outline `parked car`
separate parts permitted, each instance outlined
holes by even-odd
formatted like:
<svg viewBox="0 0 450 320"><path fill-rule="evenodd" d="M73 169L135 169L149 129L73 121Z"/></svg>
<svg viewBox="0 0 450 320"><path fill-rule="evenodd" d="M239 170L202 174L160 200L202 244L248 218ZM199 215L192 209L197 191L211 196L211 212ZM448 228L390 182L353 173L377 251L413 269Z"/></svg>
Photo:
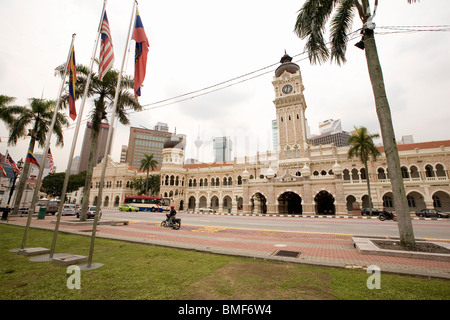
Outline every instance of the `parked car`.
<svg viewBox="0 0 450 320"><path fill-rule="evenodd" d="M134 212L138 212L139 210L139 208L135 206L127 204L123 204L118 207L119 211L125 211Z"/></svg>
<svg viewBox="0 0 450 320"><path fill-rule="evenodd" d="M215 213L216 211L214 209L208 208L200 208L199 211L201 213Z"/></svg>
<svg viewBox="0 0 450 320"><path fill-rule="evenodd" d="M77 208L75 204L64 204L63 210L62 211L62 215L74 215L76 214L76 210Z"/></svg>
<svg viewBox="0 0 450 320"><path fill-rule="evenodd" d="M437 210L431 209L423 209L417 212L416 211L416 216L423 217L430 217L445 218L449 218L449 214L448 213L444 213Z"/></svg>
<svg viewBox="0 0 450 320"><path fill-rule="evenodd" d="M89 206L88 209L87 214L87 218L95 218L96 206ZM82 208L78 209L76 215L78 219L81 215L81 212ZM99 219L101 218L102 214L102 212L100 208L99 215Z"/></svg>
<svg viewBox="0 0 450 320"><path fill-rule="evenodd" d="M370 215L370 208L365 208L361 210L361 214L364 216L365 215ZM379 209L372 208L372 215L377 215L377 216L383 211L381 210L377 210Z"/></svg>

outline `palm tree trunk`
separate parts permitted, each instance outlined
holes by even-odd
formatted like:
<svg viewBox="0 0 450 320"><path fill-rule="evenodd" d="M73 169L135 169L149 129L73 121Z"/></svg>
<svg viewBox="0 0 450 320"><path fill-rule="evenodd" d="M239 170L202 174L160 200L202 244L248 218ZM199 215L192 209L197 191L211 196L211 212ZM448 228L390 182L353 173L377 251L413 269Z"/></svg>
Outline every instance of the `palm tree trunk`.
<svg viewBox="0 0 450 320"><path fill-rule="evenodd" d="M366 173L366 179L368 192L369 202L369 210L370 216L372 215L372 211L373 207L372 199L370 185L369 171L368 170L367 160L364 160L364 165Z"/></svg>
<svg viewBox="0 0 450 320"><path fill-rule="evenodd" d="M96 158L98 141L99 133L92 129L91 142L90 151L86 176L84 189L83 190L83 194L81 211L80 220L85 222L87 218L87 212L89 205L89 200L92 181L93 174L93 170L96 163ZM104 183L101 180L100 183ZM93 205L97 205L96 203Z"/></svg>
<svg viewBox="0 0 450 320"><path fill-rule="evenodd" d="M147 197L148 195L148 190L149 176L149 169L147 169L147 174L146 187L146 191L145 193Z"/></svg>
<svg viewBox="0 0 450 320"><path fill-rule="evenodd" d="M389 176L391 183L395 209L398 219L398 225L401 244L407 246L415 246L415 241L411 218L407 201L405 189L401 173L400 161L393 126L390 110L385 88L381 65L378 56L375 40L374 33L367 30L365 30L364 40L366 59L374 96L375 100L376 109L380 125L384 148L389 170Z"/></svg>

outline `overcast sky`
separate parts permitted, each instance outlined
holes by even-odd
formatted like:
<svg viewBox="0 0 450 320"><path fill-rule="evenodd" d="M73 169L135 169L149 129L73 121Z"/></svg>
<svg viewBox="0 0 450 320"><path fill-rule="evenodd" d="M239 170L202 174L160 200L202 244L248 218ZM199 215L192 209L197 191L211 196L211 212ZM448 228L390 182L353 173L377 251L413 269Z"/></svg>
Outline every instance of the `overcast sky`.
<svg viewBox="0 0 450 320"><path fill-rule="evenodd" d="M208 162L213 160L211 140L214 136L230 136L234 143L233 156L240 157L271 149L271 120L275 119L274 94L272 83L274 72L285 50L300 66L305 89L306 115L312 133L318 133L318 122L328 119L341 119L343 130L350 131L356 126L366 126L370 132L380 132L364 52L354 46L360 37L350 41L347 51L347 63L340 67L334 64L311 65L303 52L305 41L298 38L293 31L297 13L304 1L294 0L271 1L251 0L241 1L174 0L170 1L140 1L139 10L150 45L146 77L139 102L145 106L146 111L130 114L131 126L152 128L159 121L168 123L170 131L187 135L187 158L196 156L194 142L198 135L204 140L199 159ZM386 26L425 26L450 25L450 0L424 0L412 5L407 4L407 0L381 0L376 15L376 39L397 139L412 134L415 142L420 142L450 139L449 121L450 83L450 32L407 32L387 33ZM75 46L77 64L89 65L103 4L103 0L0 0L0 94L16 97L16 104L26 105L29 98L41 98L56 100L61 80L53 75L55 67L65 62L73 33L76 33ZM115 55L115 69L121 68L133 3L128 0L108 0L107 9ZM25 157L29 138L24 139L16 146L6 146L8 133L4 124L0 122L0 153L6 153L7 148L16 161ZM73 124L66 132L64 149L51 145L58 172L65 171L74 131ZM161 104L153 103L205 88L249 73L249 75L199 93L205 93L213 89L223 89L184 101L175 103L180 98ZM129 128L117 124L112 154L114 160L119 162L121 145L128 144ZM133 76L134 40L123 72ZM84 135L84 121L78 137L75 155L79 155ZM85 119L93 104L89 100L82 115ZM355 17L353 31L362 27L359 18ZM36 147L35 153L43 152Z"/></svg>

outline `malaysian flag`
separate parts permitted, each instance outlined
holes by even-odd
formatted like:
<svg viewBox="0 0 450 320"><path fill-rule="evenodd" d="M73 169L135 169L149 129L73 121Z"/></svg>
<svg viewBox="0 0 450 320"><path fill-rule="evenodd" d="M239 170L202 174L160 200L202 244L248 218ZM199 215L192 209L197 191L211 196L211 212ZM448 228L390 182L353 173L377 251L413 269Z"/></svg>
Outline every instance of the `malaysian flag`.
<svg viewBox="0 0 450 320"><path fill-rule="evenodd" d="M9 153L8 153L6 157L6 161L5 162L10 165L13 170L18 174L20 174L21 171L20 170L15 163L11 157Z"/></svg>
<svg viewBox="0 0 450 320"><path fill-rule="evenodd" d="M114 61L114 55L112 41L106 11L105 11L102 24L101 31L101 44L100 51L99 74L99 79L101 82L104 76L113 65Z"/></svg>
<svg viewBox="0 0 450 320"><path fill-rule="evenodd" d="M54 173L55 171L55 166L52 154L50 148L48 150L47 158L49 161L50 173Z"/></svg>

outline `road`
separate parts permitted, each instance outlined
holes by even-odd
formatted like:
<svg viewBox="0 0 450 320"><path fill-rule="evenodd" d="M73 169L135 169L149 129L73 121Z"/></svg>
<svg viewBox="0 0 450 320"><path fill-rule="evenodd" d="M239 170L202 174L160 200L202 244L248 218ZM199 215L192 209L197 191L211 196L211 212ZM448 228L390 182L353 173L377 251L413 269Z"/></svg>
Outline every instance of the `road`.
<svg viewBox="0 0 450 320"><path fill-rule="evenodd" d="M397 223L392 221L381 221L375 218L365 219L317 218L295 217L234 216L222 215L194 214L178 213L177 217L182 219L182 225L203 226L273 231L302 232L323 233L342 234L358 236L366 236L399 237ZM413 226L416 239L433 239L446 240L450 241L450 219L443 220L413 220ZM136 213L121 212L117 210L102 209L103 215L102 219L114 218L115 219L125 219L133 222L151 222L158 223L165 219L165 213L146 213L142 212Z"/></svg>

